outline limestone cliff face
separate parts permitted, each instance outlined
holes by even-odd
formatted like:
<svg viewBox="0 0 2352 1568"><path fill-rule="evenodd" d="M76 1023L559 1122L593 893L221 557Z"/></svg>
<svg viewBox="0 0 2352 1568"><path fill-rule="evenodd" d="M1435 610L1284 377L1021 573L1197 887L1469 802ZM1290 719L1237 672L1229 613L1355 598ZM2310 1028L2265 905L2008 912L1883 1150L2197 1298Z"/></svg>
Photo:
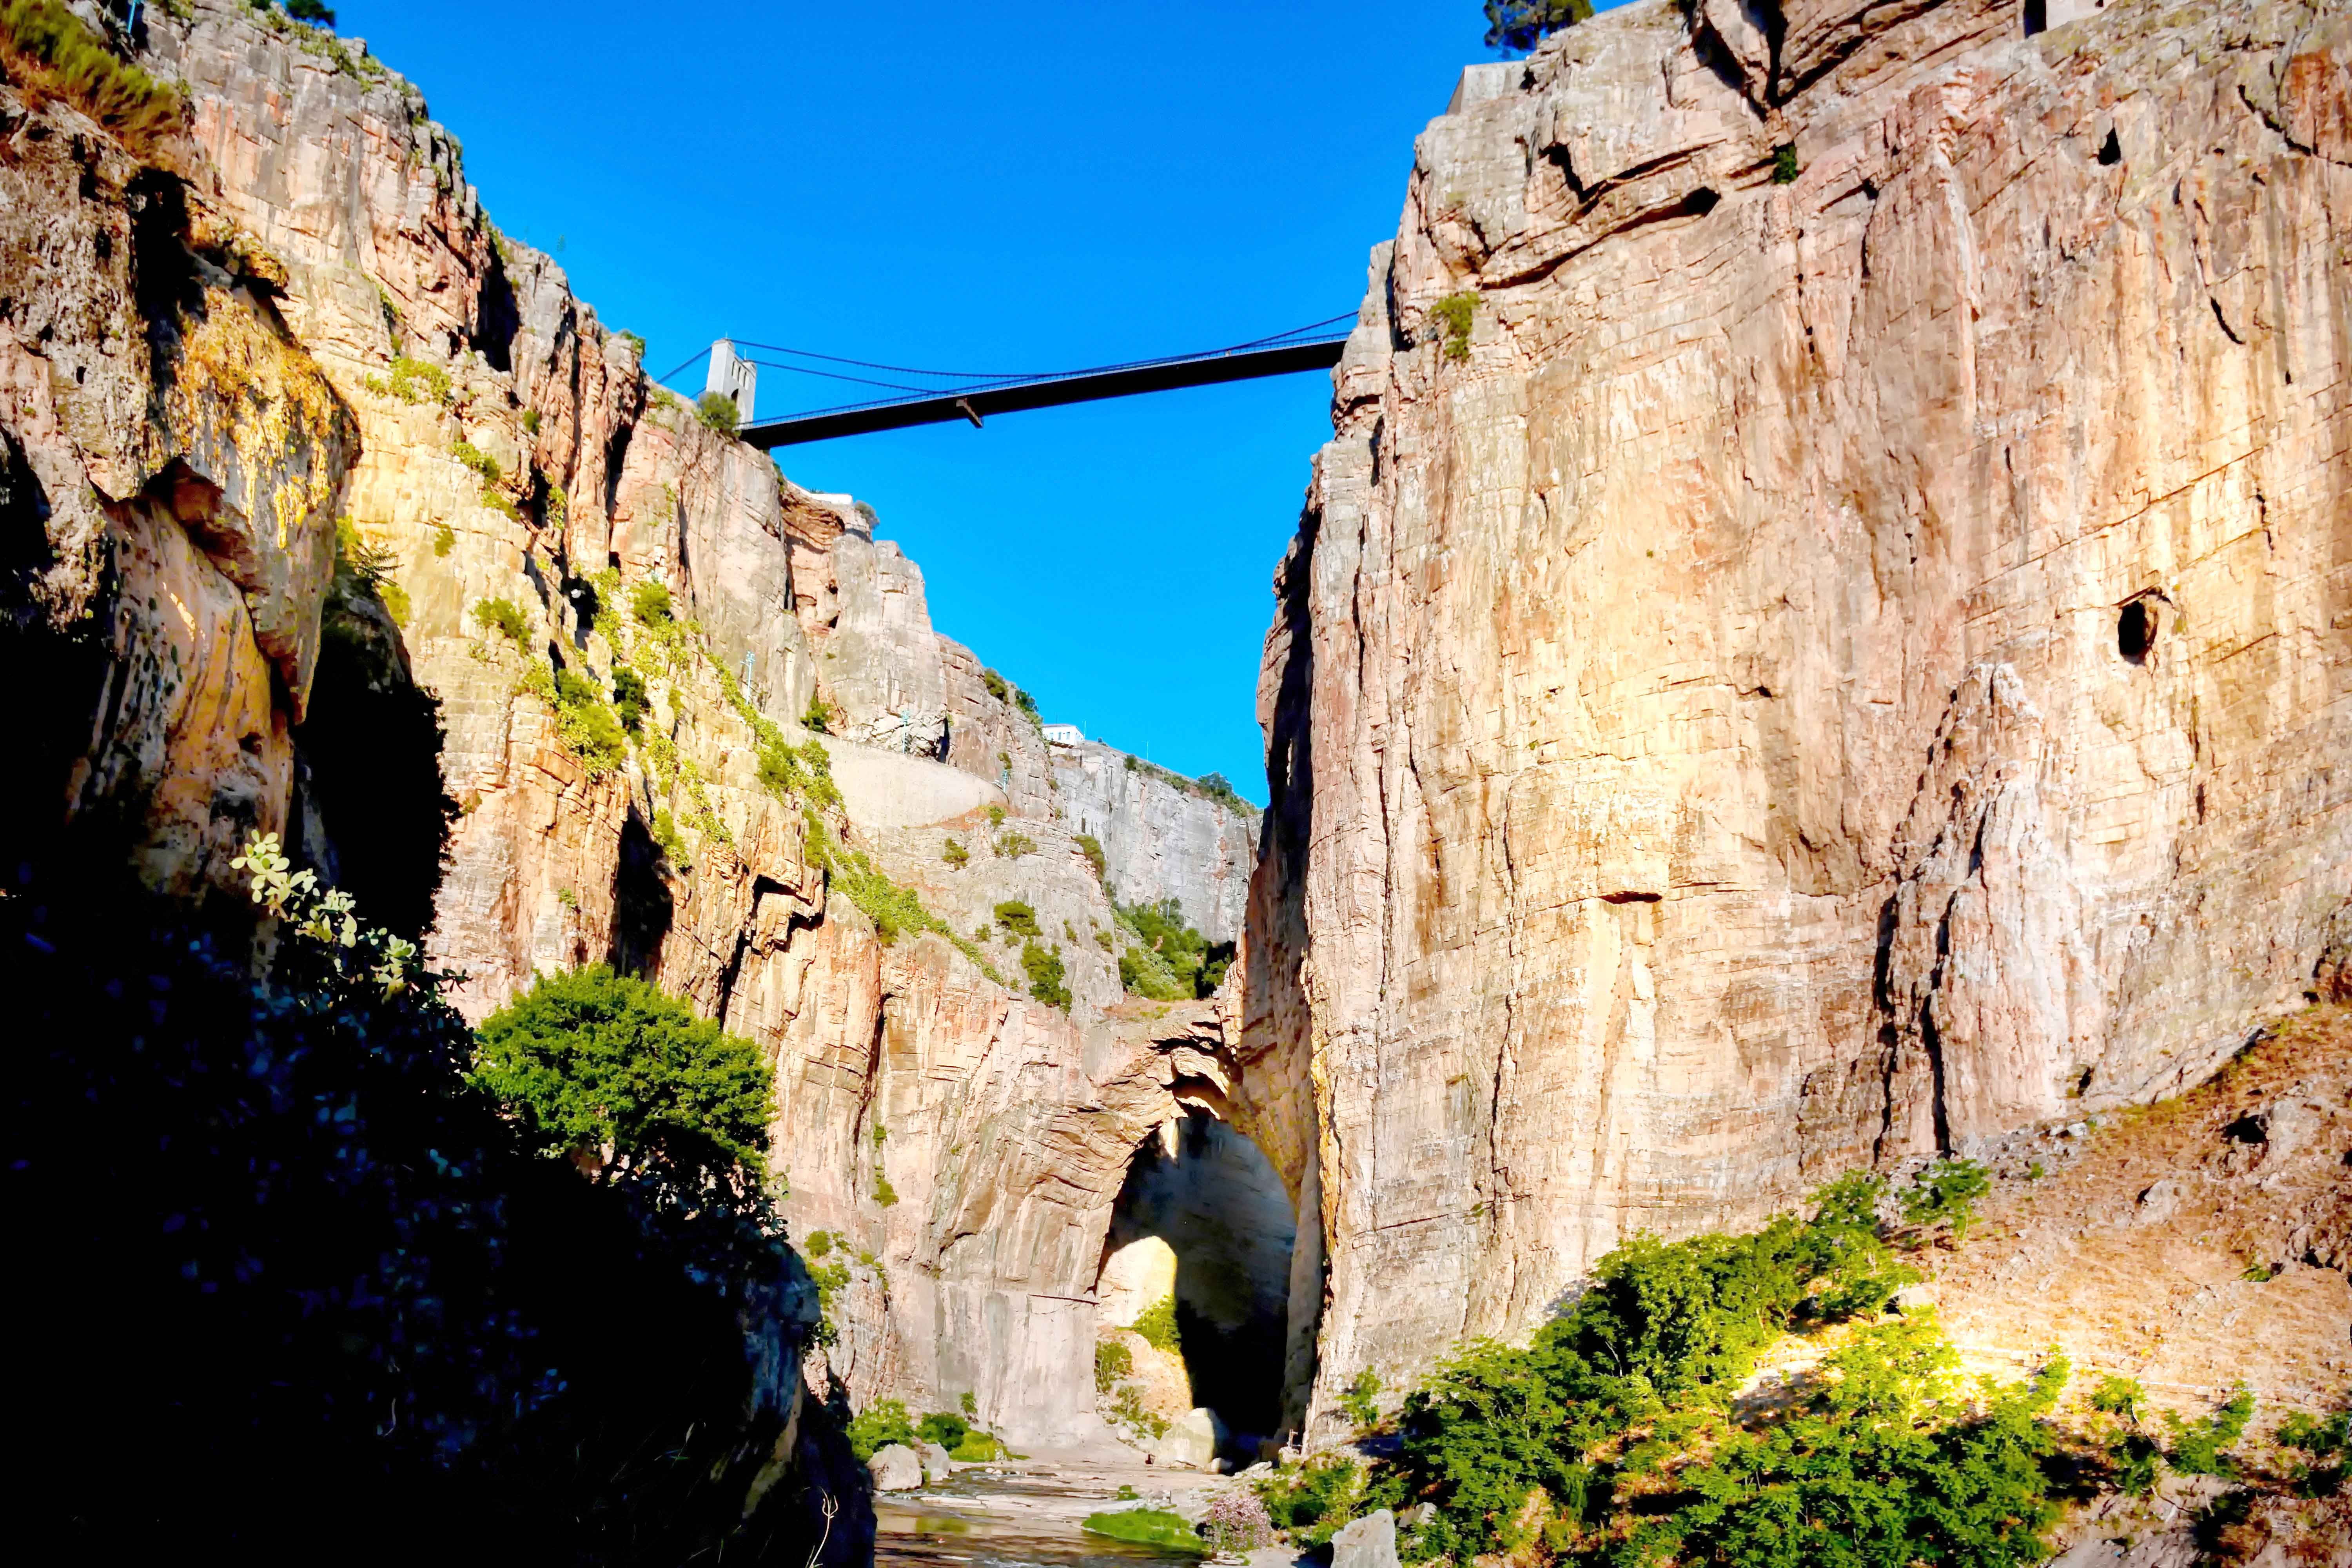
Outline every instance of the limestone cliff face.
<svg viewBox="0 0 2352 1568"><path fill-rule="evenodd" d="M2169 1092L2200 1079L2268 1015L2299 1004L2352 880L2352 800L2343 785L2352 333L2352 22L2323 4L2117 4L2031 37L2016 4L1968 0L1884 6L1635 5L1559 34L1524 64L1478 68L1420 141L1398 239L1378 250L1297 540L1281 570L1261 692L1275 791L1250 913L1244 1094L1319 1198L1331 1263L1318 1384L1325 1399L1367 1366L1396 1383L1459 1335L1524 1331L1619 1239L1735 1224L1789 1205L1822 1176Z"/></svg>
<svg viewBox="0 0 2352 1568"><path fill-rule="evenodd" d="M249 830L280 831L369 913L415 929L478 1018L551 969L606 961L646 974L761 1045L777 1067L776 1163L797 1236L823 1230L855 1264L831 1294L832 1365L859 1403L893 1394L929 1409L975 1394L982 1420L1022 1444L1101 1436L1092 1391L1093 1294L1113 1205L1135 1149L1192 1110L1230 1111L1223 1014L1128 1000L1118 973L1126 942L1036 718L973 655L930 628L920 573L850 499L810 494L646 378L635 341L605 328L550 259L498 234L418 91L364 51L225 0L148 14L142 61L185 86L190 115L171 170L144 169L66 110L12 117L1 346L12 633L71 643L86 681L40 694L44 766L18 771L16 828L115 818L154 884L237 893L228 860ZM1254 829L1249 815L1160 774L1125 801L1119 896L1152 900L1242 885ZM630 732L612 701L625 675L642 682L646 709Z"/></svg>

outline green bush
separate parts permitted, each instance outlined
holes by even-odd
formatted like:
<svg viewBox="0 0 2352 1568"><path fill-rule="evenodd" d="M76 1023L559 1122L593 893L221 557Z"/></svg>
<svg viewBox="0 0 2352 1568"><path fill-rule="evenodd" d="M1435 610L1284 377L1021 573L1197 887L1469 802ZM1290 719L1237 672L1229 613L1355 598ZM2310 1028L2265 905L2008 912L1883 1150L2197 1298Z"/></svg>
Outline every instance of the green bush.
<svg viewBox="0 0 2352 1568"><path fill-rule="evenodd" d="M739 406L731 396L716 391L706 391L697 401L696 413L698 422L705 427L730 437L737 434L740 422Z"/></svg>
<svg viewBox="0 0 2352 1568"><path fill-rule="evenodd" d="M1799 176L1800 171L1796 145L1792 142L1777 144L1773 150L1773 163L1772 183L1776 184L1788 184L1795 183Z"/></svg>
<svg viewBox="0 0 2352 1568"><path fill-rule="evenodd" d="M1799 1521L1818 1541L1837 1542L1821 1560L1856 1564L1967 1563L1984 1568L2032 1568L2049 1556L2045 1535L2059 1515L2042 1465L2056 1445L2047 1420L2067 1373L2057 1362L2022 1384L1983 1389L1980 1405L1951 1387L1958 1356L1930 1324L1899 1321L1867 1329L1824 1363L1829 1385L1809 1408L1761 1434L1728 1431L1706 1462L1677 1472L1674 1480L1689 1502L1649 1529L1650 1542L1682 1562L1744 1563L1782 1560L1791 1523Z"/></svg>
<svg viewBox="0 0 2352 1568"><path fill-rule="evenodd" d="M952 1450L961 1445L971 1428L970 1423L959 1414L936 1412L923 1415L917 1427L917 1434L923 1441L935 1444L943 1448Z"/></svg>
<svg viewBox="0 0 2352 1568"><path fill-rule="evenodd" d="M802 721L803 728L819 734L830 734L835 710L819 698L813 696Z"/></svg>
<svg viewBox="0 0 2352 1568"><path fill-rule="evenodd" d="M1990 1174L1982 1164L1965 1159L1948 1159L1933 1163L1920 1172L1913 1186L1901 1194L1900 1203L1905 1223L1926 1231L1939 1225L1948 1226L1955 1241L1961 1240L1979 1222L1975 1202L1990 1192Z"/></svg>
<svg viewBox="0 0 2352 1568"><path fill-rule="evenodd" d="M2292 1413L2280 1426L2275 1437L2278 1445L2299 1455L2291 1482L2298 1495L2314 1499L2336 1496L2342 1489L2347 1471L2346 1458L2352 1450L2352 1413L2341 1411L2323 1419L2303 1412Z"/></svg>
<svg viewBox="0 0 2352 1568"><path fill-rule="evenodd" d="M1034 941L1024 942L1022 953L1023 967L1030 982L1030 994L1035 999L1066 1013L1072 1006L1073 996L1066 984L1064 961L1057 951L1050 951Z"/></svg>
<svg viewBox="0 0 2352 1568"><path fill-rule="evenodd" d="M1197 1531L1180 1516L1168 1511L1142 1509L1091 1513L1082 1522L1084 1531L1132 1543L1204 1554L1211 1550Z"/></svg>
<svg viewBox="0 0 2352 1568"><path fill-rule="evenodd" d="M1593 16L1593 0L1485 0L1485 14L1489 25L1485 39L1486 47L1515 50L1529 50L1551 33Z"/></svg>
<svg viewBox="0 0 2352 1568"><path fill-rule="evenodd" d="M569 668L554 674L552 690L559 742L583 763L592 777L600 776L622 765L627 758L627 744L619 721L595 681Z"/></svg>
<svg viewBox="0 0 2352 1568"><path fill-rule="evenodd" d="M1255 1482L1255 1489L1274 1527L1288 1532L1294 1543L1306 1548L1325 1545L1336 1531L1366 1510L1367 1469L1354 1456L1344 1452L1316 1455L1300 1465L1286 1467Z"/></svg>
<svg viewBox="0 0 2352 1568"><path fill-rule="evenodd" d="M1075 837L1075 843L1092 870L1098 882L1107 877L1107 856L1099 841L1093 836L1081 834Z"/></svg>
<svg viewBox="0 0 2352 1568"><path fill-rule="evenodd" d="M971 858L969 850L958 841L949 838L943 843L941 859L952 868L961 869L967 866Z"/></svg>
<svg viewBox="0 0 2352 1568"><path fill-rule="evenodd" d="M656 811L650 833L664 859L676 868L685 871L690 865L690 859L686 844L672 812L665 806Z"/></svg>
<svg viewBox="0 0 2352 1568"><path fill-rule="evenodd" d="M436 558L446 558L451 553L456 542L455 531L446 521L436 524L433 550Z"/></svg>
<svg viewBox="0 0 2352 1568"><path fill-rule="evenodd" d="M484 629L508 638L520 649L528 649L530 636L529 625L520 608L509 599L499 596L480 601L474 608L474 618Z"/></svg>
<svg viewBox="0 0 2352 1568"><path fill-rule="evenodd" d="M640 334L625 330L619 330L611 333L613 340L627 345L641 368L646 350L646 342Z"/></svg>
<svg viewBox="0 0 2352 1568"><path fill-rule="evenodd" d="M481 1024L471 1077L517 1117L529 1142L542 1152L591 1156L604 1163L657 1163L757 1187L762 1181L773 1100L772 1076L757 1047L644 982L596 965L567 974L540 975L531 989Z"/></svg>
<svg viewBox="0 0 2352 1568"><path fill-rule="evenodd" d="M53 98L68 102L107 129L130 150L143 156L184 123L184 106L178 92L115 54L111 47L57 0L5 0L0 6L0 58L5 58L8 76L34 103Z"/></svg>
<svg viewBox="0 0 2352 1568"><path fill-rule="evenodd" d="M1444 298L1432 308L1433 316L1444 329L1444 355L1450 362L1466 362L1470 356L1471 332L1479 295L1473 291L1464 291Z"/></svg>
<svg viewBox="0 0 2352 1568"><path fill-rule="evenodd" d="M671 595L666 585L655 580L644 580L635 584L631 591L631 607L637 621L649 627L658 627L673 623L674 616Z"/></svg>
<svg viewBox="0 0 2352 1568"><path fill-rule="evenodd" d="M633 669L622 666L614 672L614 709L623 730L633 735L640 731L645 715L650 710L647 690L644 678Z"/></svg>
<svg viewBox="0 0 2352 1568"><path fill-rule="evenodd" d="M973 1428L950 1450L950 1458L960 1463L990 1463L1015 1457L1002 1440L990 1434Z"/></svg>
<svg viewBox="0 0 2352 1568"><path fill-rule="evenodd" d="M2236 1474L2236 1462L2230 1451L2242 1437L2255 1410L2255 1398L2242 1385L2229 1401L2203 1417L2185 1421L2170 1410L2163 1414L2172 1439L2166 1457L2175 1469L2186 1475L2225 1476Z"/></svg>
<svg viewBox="0 0 2352 1568"><path fill-rule="evenodd" d="M453 445L450 454L464 466L475 472L487 489L498 485L503 477L502 468L494 458L464 440L459 440Z"/></svg>
<svg viewBox="0 0 2352 1568"><path fill-rule="evenodd" d="M1119 1380L1132 1374L1133 1360L1130 1347L1120 1339L1098 1340L1096 1349L1095 1366L1096 1385L1098 1393L1108 1393Z"/></svg>
<svg viewBox="0 0 2352 1568"><path fill-rule="evenodd" d="M917 1436L902 1402L896 1400L880 1400L857 1414L849 1424L847 1432L851 1451L860 1462L868 1462L879 1448L892 1444L913 1445Z"/></svg>
<svg viewBox="0 0 2352 1568"><path fill-rule="evenodd" d="M1000 858L1015 859L1036 851L1037 846L1033 837L1016 830L999 835L992 844L993 853Z"/></svg>
<svg viewBox="0 0 2352 1568"><path fill-rule="evenodd" d="M1009 700L1011 689L1009 684L1000 673L991 668L983 668L982 675L983 686L991 696L1001 702Z"/></svg>
<svg viewBox="0 0 2352 1568"><path fill-rule="evenodd" d="M1181 1354L1181 1350L1174 1300L1171 1294L1154 1303L1140 1315L1133 1325L1133 1331L1157 1349L1171 1354Z"/></svg>
<svg viewBox="0 0 2352 1568"><path fill-rule="evenodd" d="M1377 1398L1382 1385L1376 1373L1368 1368L1360 1372L1339 1398L1339 1404L1342 1411L1358 1428L1373 1426L1378 1415Z"/></svg>
<svg viewBox="0 0 2352 1568"><path fill-rule="evenodd" d="M1184 924L1180 900L1173 899L1126 907L1112 901L1117 921L1135 944L1120 954L1121 982L1127 991L1158 1001L1192 999L1213 994L1233 957L1232 943L1211 945L1198 931Z"/></svg>
<svg viewBox="0 0 2352 1568"><path fill-rule="evenodd" d="M895 1189L882 1171L878 1167L875 1174L874 1197L877 1205L885 1209L896 1205L899 1200Z"/></svg>
<svg viewBox="0 0 2352 1568"><path fill-rule="evenodd" d="M1027 903L1018 900L1008 900L995 905L993 912L996 922L1010 933L1034 940L1040 933L1034 909Z"/></svg>
<svg viewBox="0 0 2352 1568"><path fill-rule="evenodd" d="M286 0L285 8L287 15L296 20L332 28L336 23L336 13L320 0Z"/></svg>

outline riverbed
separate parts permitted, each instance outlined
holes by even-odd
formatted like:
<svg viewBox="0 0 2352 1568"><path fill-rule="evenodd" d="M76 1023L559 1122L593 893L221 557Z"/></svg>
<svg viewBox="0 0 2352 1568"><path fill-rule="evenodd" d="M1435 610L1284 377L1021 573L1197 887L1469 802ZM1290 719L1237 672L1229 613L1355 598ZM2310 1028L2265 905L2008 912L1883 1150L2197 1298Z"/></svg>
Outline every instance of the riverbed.
<svg viewBox="0 0 2352 1568"><path fill-rule="evenodd" d="M877 1495L876 1563L883 1568L1198 1568L1198 1555L1129 1543L1085 1532L1081 1521L1092 1512L1152 1504L1118 1496L1123 1486L1144 1498L1220 1484L1221 1478L1124 1464L1035 1460L961 1470L950 1479L910 1492Z"/></svg>

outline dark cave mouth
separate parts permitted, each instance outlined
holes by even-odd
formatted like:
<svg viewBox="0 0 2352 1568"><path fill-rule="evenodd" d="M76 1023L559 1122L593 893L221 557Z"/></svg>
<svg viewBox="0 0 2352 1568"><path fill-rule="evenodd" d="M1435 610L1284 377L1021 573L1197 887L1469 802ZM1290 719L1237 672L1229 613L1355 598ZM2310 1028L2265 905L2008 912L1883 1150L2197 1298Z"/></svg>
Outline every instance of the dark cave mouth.
<svg viewBox="0 0 2352 1568"><path fill-rule="evenodd" d="M1174 1254L1173 1305L1180 1352L1191 1382L1192 1404L1214 1411L1227 1430L1229 1457L1255 1459L1258 1440L1282 1435L1290 1270L1296 1227L1294 1210L1279 1174L1253 1141L1216 1118L1196 1112L1163 1128L1136 1152L1117 1200L1104 1249L1104 1264L1138 1242L1157 1237Z"/></svg>

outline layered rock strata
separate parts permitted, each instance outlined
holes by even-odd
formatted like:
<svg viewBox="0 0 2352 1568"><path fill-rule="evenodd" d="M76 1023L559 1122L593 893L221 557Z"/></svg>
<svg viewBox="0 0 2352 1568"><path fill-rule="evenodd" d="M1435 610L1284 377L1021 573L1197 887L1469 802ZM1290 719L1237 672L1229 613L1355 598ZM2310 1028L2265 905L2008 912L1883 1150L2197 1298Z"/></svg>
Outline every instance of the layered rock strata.
<svg viewBox="0 0 2352 1568"><path fill-rule="evenodd" d="M2267 1016L2300 1004L2352 878L2352 800L2343 785L2352 321L2352 21L2320 4L2119 4L2035 36L2006 0L1881 7L1634 5L1558 34L1524 63L1481 72L1421 138L1398 239L1378 250L1297 539L1281 569L1261 689L1274 794L1250 910L1244 1089L1271 1152L1318 1202L1330 1259L1318 1408L1367 1367L1396 1385L1461 1335L1524 1332L1621 1239L1751 1222L1831 1174L2164 1095L2199 1079Z"/></svg>

